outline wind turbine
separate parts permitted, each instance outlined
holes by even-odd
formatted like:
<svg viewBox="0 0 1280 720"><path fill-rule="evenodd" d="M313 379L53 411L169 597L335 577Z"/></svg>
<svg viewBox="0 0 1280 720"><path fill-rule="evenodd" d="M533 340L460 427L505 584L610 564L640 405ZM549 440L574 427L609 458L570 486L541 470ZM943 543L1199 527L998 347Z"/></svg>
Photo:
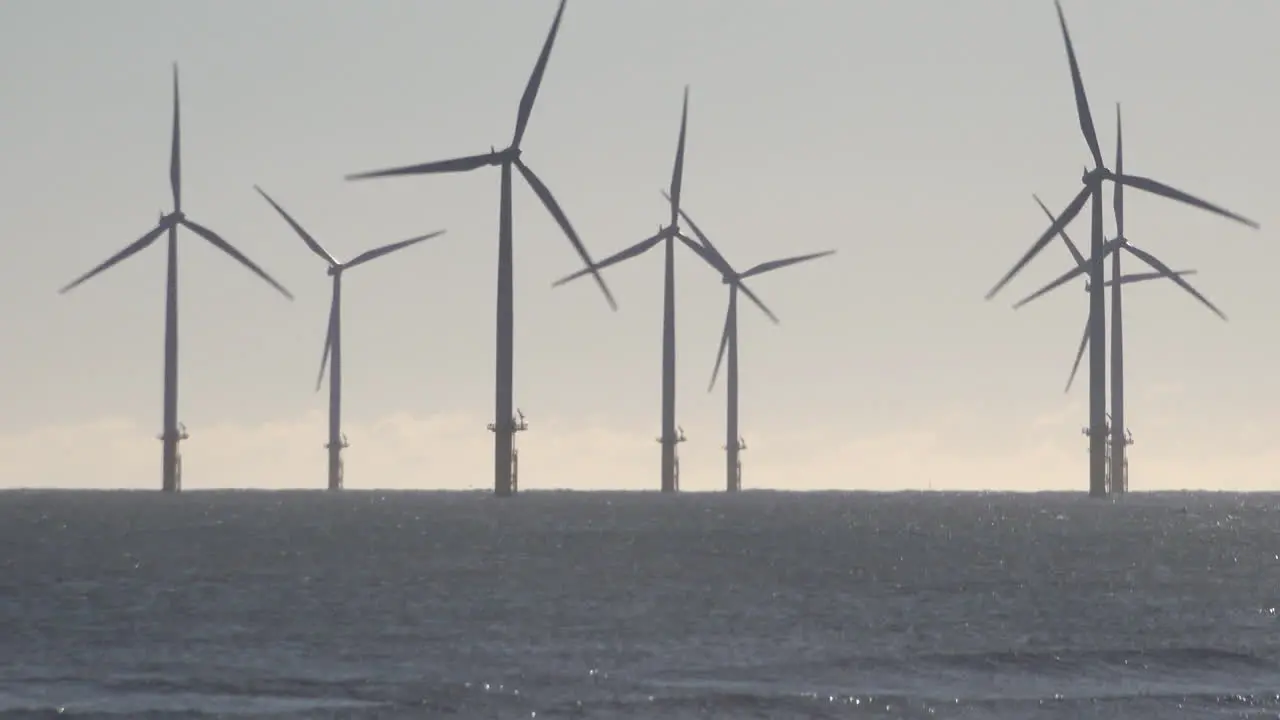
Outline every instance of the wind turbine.
<svg viewBox="0 0 1280 720"><path fill-rule="evenodd" d="M369 250L344 263L338 261L328 252L292 217L259 186L254 188L274 208L311 250L328 264L327 274L332 277L332 299L322 360L316 386L318 392L325 374L326 363L329 367L329 438L326 447L328 454L328 490L340 490L343 486L343 464L340 453L349 445L341 428L341 294L343 273L347 270L396 251L444 234L445 229Z"/></svg>
<svg viewBox="0 0 1280 720"><path fill-rule="evenodd" d="M180 129L178 73L176 62L173 67L173 88L174 96L170 178L175 209L167 215L162 212L158 224L139 239L61 289L59 293L65 293L149 246L164 233L168 233L166 308L164 353L164 398L162 444L162 489L168 493L181 490L181 462L177 444L188 436L177 420L178 381L177 252L177 232L179 225L187 228L236 260L270 284L292 301L293 295L257 265L213 231L189 219L182 209L181 194Z"/></svg>
<svg viewBox="0 0 1280 720"><path fill-rule="evenodd" d="M498 256L495 421L491 426L495 436L495 494L503 497L512 495L513 452L515 427L513 409L513 326L512 189L512 166L517 169L560 226L587 267L594 267L591 258L561 207L542 180L522 161L520 146L563 14L566 0L561 0L553 22L520 102L514 135L511 144L505 150L447 160L349 175L348 180L394 176L466 172L488 166L500 166L501 173ZM609 306L616 311L616 302L602 278L592 270Z"/></svg>
<svg viewBox="0 0 1280 720"><path fill-rule="evenodd" d="M678 460L676 452L677 445L686 439L675 422L676 391L675 387L676 365L674 259L674 242L678 239L701 255L700 250L694 242L681 234L679 225L681 192L687 129L688 101L689 92L687 85L684 90L680 129L669 195L663 193L670 207L669 224L660 227L656 234L603 260L556 281L552 286L559 286L590 273L598 275L599 270L642 254L661 242L665 242L665 265L663 318L661 436L657 439L661 446L660 488L662 492L678 492Z"/></svg>
<svg viewBox="0 0 1280 720"><path fill-rule="evenodd" d="M1122 327L1120 313L1115 309L1121 306L1117 290L1119 286L1159 279L1176 279L1197 273L1195 269L1169 272L1148 272L1125 275L1117 275L1119 268L1115 262L1111 279L1103 284L1113 289L1113 335L1111 349L1111 398L1112 412L1107 414L1104 421L1110 433L1111 450L1108 455L1110 463L1110 489L1113 494L1124 494L1127 490L1127 465L1125 455L1130 440L1124 423L1123 364L1123 335L1118 329ZM1093 319L1089 316L1086 321L1080 344L1064 391L1069 391L1092 333ZM1086 272L1088 261L1084 259L1064 230L1060 234L1076 261L1079 274ZM1111 420L1112 416L1121 418L1122 422L1114 424ZM1041 203L1042 207L1052 220L1052 214ZM1087 279L1084 287L1088 294L1090 287ZM1084 428L1084 434L1089 435L1089 428ZM1110 250L1113 258L1119 253ZM1123 228L1122 218L1117 224ZM1116 185L1117 190L1123 186Z"/></svg>
<svg viewBox="0 0 1280 720"><path fill-rule="evenodd" d="M721 274L723 283L729 286L729 296L724 328L708 391L713 389L720 367L727 354L726 475L726 490L732 492L741 491L741 464L738 453L746 448L739 432L739 402L737 302L738 291L742 290L776 322L776 318L743 284L746 279L789 266L834 254L836 250L829 250L760 263L740 273L733 268L688 214L681 209L681 215L702 244L704 258Z"/></svg>
<svg viewBox="0 0 1280 720"><path fill-rule="evenodd" d="M1105 245L1103 258L1110 254L1112 262L1112 280L1106 283L1112 289L1111 405L1110 420L1110 466L1111 488L1113 495L1127 492L1126 452L1127 444L1125 414L1122 298L1122 285L1147 280L1165 278L1173 281L1225 321L1227 317L1216 306L1184 279L1185 275L1194 274L1195 270L1175 272L1151 254L1131 244L1125 232L1123 198L1123 184L1114 184L1113 205L1116 219L1117 237ZM1014 306L1019 307L1045 294L1087 271L1084 263L1078 262L1076 267ZM1126 250L1156 271L1125 276L1121 274L1121 249ZM1123 147L1120 110L1117 104L1117 149L1116 164L1117 172L1123 172ZM1071 373L1073 379L1089 337L1092 321L1090 317ZM1070 243L1063 232L1063 239Z"/></svg>
<svg viewBox="0 0 1280 720"><path fill-rule="evenodd" d="M985 296L989 301L1049 243L1056 234L1067 226L1081 211L1087 202L1091 203L1091 258L1104 258L1102 182L1108 180L1197 207L1258 229L1258 224L1223 208L1149 178L1124 174L1118 169L1114 172L1105 167L1077 61L1068 31L1060 0L1054 0L1063 37L1072 78L1079 122L1094 162L1093 170L1086 169L1082 177L1083 188L1058 217L1024 255ZM1106 457L1105 416L1106 374L1105 330L1102 321L1092 326L1090 365L1090 496L1105 497ZM1101 263L1091 263L1089 267L1090 277L1090 317L1102 318L1105 308L1103 268Z"/></svg>

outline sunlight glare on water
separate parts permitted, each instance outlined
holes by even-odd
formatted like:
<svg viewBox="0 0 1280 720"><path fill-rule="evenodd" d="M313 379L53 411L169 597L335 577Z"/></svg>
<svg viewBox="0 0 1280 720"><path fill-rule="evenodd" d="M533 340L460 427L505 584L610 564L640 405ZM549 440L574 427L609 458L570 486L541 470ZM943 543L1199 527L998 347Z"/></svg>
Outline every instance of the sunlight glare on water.
<svg viewBox="0 0 1280 720"><path fill-rule="evenodd" d="M755 493L704 495L530 493L508 501L477 493L91 493L14 491L0 496L0 718L59 712L68 716L419 717L454 713L467 717L1075 718L1255 717L1280 713L1280 629L1277 625L1280 497L1263 495L1133 495L1118 503L1097 503L1076 495Z"/></svg>

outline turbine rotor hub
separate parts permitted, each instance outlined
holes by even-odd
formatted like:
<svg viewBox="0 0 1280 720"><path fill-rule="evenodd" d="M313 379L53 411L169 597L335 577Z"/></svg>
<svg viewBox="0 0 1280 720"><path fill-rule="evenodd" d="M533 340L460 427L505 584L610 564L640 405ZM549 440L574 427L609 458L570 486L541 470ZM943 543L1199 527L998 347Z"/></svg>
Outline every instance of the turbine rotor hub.
<svg viewBox="0 0 1280 720"><path fill-rule="evenodd" d="M1094 168L1085 170L1082 177L1082 183L1089 186L1097 184L1104 180L1114 177L1113 173L1108 169L1104 167L1096 167Z"/></svg>

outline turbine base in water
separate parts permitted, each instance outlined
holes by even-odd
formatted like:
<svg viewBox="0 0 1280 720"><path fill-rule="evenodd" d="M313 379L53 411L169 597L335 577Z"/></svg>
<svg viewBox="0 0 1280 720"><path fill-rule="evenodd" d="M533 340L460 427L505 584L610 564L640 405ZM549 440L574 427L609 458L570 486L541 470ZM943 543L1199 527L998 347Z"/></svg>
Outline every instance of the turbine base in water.
<svg viewBox="0 0 1280 720"><path fill-rule="evenodd" d="M512 437L511 446L511 468L509 492L501 492L495 493L501 497L509 497L519 492L519 480L518 476L519 464L519 453L515 443L515 433L528 431L528 423L522 411L517 409L516 416L511 418L509 425L500 428L497 423L489 423L486 428L491 432L496 433L500 431L510 433Z"/></svg>

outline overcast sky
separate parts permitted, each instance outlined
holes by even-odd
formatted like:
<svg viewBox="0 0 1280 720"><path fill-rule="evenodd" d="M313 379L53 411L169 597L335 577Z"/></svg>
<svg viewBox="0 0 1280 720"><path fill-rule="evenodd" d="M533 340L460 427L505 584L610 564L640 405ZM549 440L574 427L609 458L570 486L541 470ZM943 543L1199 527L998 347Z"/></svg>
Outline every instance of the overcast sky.
<svg viewBox="0 0 1280 720"><path fill-rule="evenodd" d="M292 303L191 233L181 234L181 397L186 487L323 487L326 394L314 392L330 290L324 266L252 190L259 183L337 256L445 227L448 234L351 272L344 286L346 476L348 487L461 488L490 486L498 172L346 183L346 173L481 152L509 143L519 98L556 7L553 0L278 0L62 2L11 0L0 5L0 232L9 256L1 267L0 486L159 487L164 267L163 242L63 297L56 289L142 235L169 206L170 65L178 61L182 80L184 210L243 250L297 294ZM1015 312L1010 304L1069 267L1069 254L1056 242L994 302L982 297L1047 224L1031 193L1060 209L1077 190L1088 153L1076 121L1065 54L1050 0L571 0L524 143L524 158L548 182L597 259L651 234L663 220L684 84L692 86L684 206L736 266L832 247L837 255L756 279L752 287L783 319L776 327L748 304L739 311L746 487L1085 489L1087 376L1062 393L1087 312L1079 283ZM1272 0L1064 0L1106 157L1115 156L1115 103L1124 102L1126 167L1221 203L1263 223L1257 232L1192 209L1128 193L1128 235L1175 268L1201 271L1192 281L1231 317L1225 324L1170 284L1137 285L1125 298L1132 488L1275 488L1280 424L1280 283L1275 282L1280 110L1274 74L1280 66L1280 4ZM622 306L613 314L589 280L552 290L551 281L580 267L572 249L526 186L515 192L516 400L532 426L520 436L523 488L657 488L662 257L655 251L606 274ZM728 295L718 276L687 251L676 257L682 486L710 490L723 484L724 389L706 392ZM1087 213L1071 227L1078 243L1087 243Z"/></svg>

